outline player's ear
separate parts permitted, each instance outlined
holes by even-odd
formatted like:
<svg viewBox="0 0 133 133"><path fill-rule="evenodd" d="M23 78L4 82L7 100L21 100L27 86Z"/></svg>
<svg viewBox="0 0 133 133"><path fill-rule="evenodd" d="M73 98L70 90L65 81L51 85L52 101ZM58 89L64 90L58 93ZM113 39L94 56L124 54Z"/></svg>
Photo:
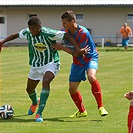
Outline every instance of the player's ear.
<svg viewBox="0 0 133 133"><path fill-rule="evenodd" d="M70 23L72 23L72 24L76 22L73 20L71 20Z"/></svg>
<svg viewBox="0 0 133 133"><path fill-rule="evenodd" d="M38 29L40 30L41 29L41 25L38 25Z"/></svg>

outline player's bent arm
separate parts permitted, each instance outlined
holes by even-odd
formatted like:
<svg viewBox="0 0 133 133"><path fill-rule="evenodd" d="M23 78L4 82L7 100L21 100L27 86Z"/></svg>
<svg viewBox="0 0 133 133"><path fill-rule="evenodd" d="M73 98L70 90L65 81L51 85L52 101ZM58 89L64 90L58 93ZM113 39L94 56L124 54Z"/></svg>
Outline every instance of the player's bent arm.
<svg viewBox="0 0 133 133"><path fill-rule="evenodd" d="M74 54L74 50L71 50L71 49L64 46L61 45L63 44L54 44L53 47L57 50L62 50L69 54L73 55Z"/></svg>
<svg viewBox="0 0 133 133"><path fill-rule="evenodd" d="M73 56L77 56L78 57L83 55L81 53L81 55L75 51L70 49L70 48L62 46L64 48L60 49L62 50L69 54ZM83 50L85 49L80 49Z"/></svg>
<svg viewBox="0 0 133 133"><path fill-rule="evenodd" d="M64 37L66 37L63 39L68 39L70 42L75 48L74 56L82 56L84 54L88 53L89 50L90 52L90 48L88 46L84 48L80 49L82 48L79 48L78 44L73 36L67 33L66 33Z"/></svg>
<svg viewBox="0 0 133 133"><path fill-rule="evenodd" d="M71 44L75 47L75 50L79 53L80 53L80 49L74 37L71 35L67 33L66 33L64 37L64 39L65 39L69 40Z"/></svg>

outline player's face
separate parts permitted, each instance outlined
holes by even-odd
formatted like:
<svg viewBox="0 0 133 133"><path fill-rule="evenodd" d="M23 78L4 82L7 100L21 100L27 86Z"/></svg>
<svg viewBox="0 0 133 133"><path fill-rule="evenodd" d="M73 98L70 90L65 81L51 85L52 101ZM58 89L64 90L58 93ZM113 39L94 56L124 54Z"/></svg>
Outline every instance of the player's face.
<svg viewBox="0 0 133 133"><path fill-rule="evenodd" d="M62 25L65 29L70 30L71 29L73 25L73 21L70 21L70 22L66 19L62 19Z"/></svg>
<svg viewBox="0 0 133 133"><path fill-rule="evenodd" d="M32 25L28 27L30 28L29 29L32 35L35 36L36 36L40 33L41 27L40 25Z"/></svg>

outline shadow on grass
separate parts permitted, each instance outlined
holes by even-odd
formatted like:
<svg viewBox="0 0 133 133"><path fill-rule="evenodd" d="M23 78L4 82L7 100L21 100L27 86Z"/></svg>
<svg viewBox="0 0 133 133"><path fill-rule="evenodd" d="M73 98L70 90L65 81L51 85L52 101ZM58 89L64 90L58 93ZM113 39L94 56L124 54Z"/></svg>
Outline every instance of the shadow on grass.
<svg viewBox="0 0 133 133"><path fill-rule="evenodd" d="M95 122L99 123L97 122L101 122L104 120L93 120L87 119L87 117L82 118L84 117L81 118L77 118L63 117L57 117L55 118L44 118L44 121L48 121L57 122L86 122L91 121Z"/></svg>
<svg viewBox="0 0 133 133"><path fill-rule="evenodd" d="M127 50L118 48L106 48L102 49L98 49L98 51L105 51L109 52L107 51L118 52L132 52L133 50L133 49L128 48L130 49Z"/></svg>
<svg viewBox="0 0 133 133"><path fill-rule="evenodd" d="M90 120L84 117L85 118L81 117L83 118L77 118L63 117L57 117L53 118L46 118L42 119L44 120L45 123L45 121L54 122L89 122L90 121L98 123L98 122L102 122L104 120ZM35 122L35 119L33 118L29 118L29 119L26 117L30 117L26 114L22 115L19 115L15 116L11 119L0 119L0 123L4 123L5 121L5 123L10 122Z"/></svg>
<svg viewBox="0 0 133 133"><path fill-rule="evenodd" d="M17 115L10 119L0 119L0 123L9 122L34 122L35 120L31 118L32 119L28 119L24 117L28 117L28 114L23 114L25 115Z"/></svg>
<svg viewBox="0 0 133 133"><path fill-rule="evenodd" d="M105 49L105 51L119 51L117 52L122 51L126 52L124 51L129 52L131 51L132 53L133 50L131 49L126 50L122 49Z"/></svg>

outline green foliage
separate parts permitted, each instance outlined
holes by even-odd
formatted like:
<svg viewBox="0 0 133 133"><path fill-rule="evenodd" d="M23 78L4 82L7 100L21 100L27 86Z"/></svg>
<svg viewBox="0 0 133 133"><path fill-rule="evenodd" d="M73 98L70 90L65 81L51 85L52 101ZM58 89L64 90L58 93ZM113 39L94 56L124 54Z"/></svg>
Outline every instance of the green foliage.
<svg viewBox="0 0 133 133"><path fill-rule="evenodd" d="M70 67L72 60L71 56L62 51L59 51L61 59L61 69L57 76L51 84L51 93L47 103L47 105L43 113L44 123L36 123L34 119L35 115L31 116L27 116L27 112L31 102L25 90L26 86L27 78L29 72L28 59L28 52L27 47L8 47L3 49L0 58L0 96L0 107L4 104L9 104L14 107L15 113L14 118L10 120L0 120L0 133L40 133L44 132L49 133L127 133L127 118L129 103L123 96L125 92L132 90L132 78L133 74L132 67L132 60L133 56L132 52L132 48L129 48L129 51L124 51L123 48L108 48L103 50L100 48L98 48L99 52L99 69L97 74L97 78L99 81L102 89L103 95L103 100L105 107L110 114L106 117L101 117L98 112L97 106L94 98L91 92L90 84L86 81L81 83L79 89L82 94L84 103L88 113L88 116L85 118L69 118L68 116L72 114L77 110L74 104L69 95L68 90L68 80ZM41 89L41 82L37 88L39 97Z"/></svg>

